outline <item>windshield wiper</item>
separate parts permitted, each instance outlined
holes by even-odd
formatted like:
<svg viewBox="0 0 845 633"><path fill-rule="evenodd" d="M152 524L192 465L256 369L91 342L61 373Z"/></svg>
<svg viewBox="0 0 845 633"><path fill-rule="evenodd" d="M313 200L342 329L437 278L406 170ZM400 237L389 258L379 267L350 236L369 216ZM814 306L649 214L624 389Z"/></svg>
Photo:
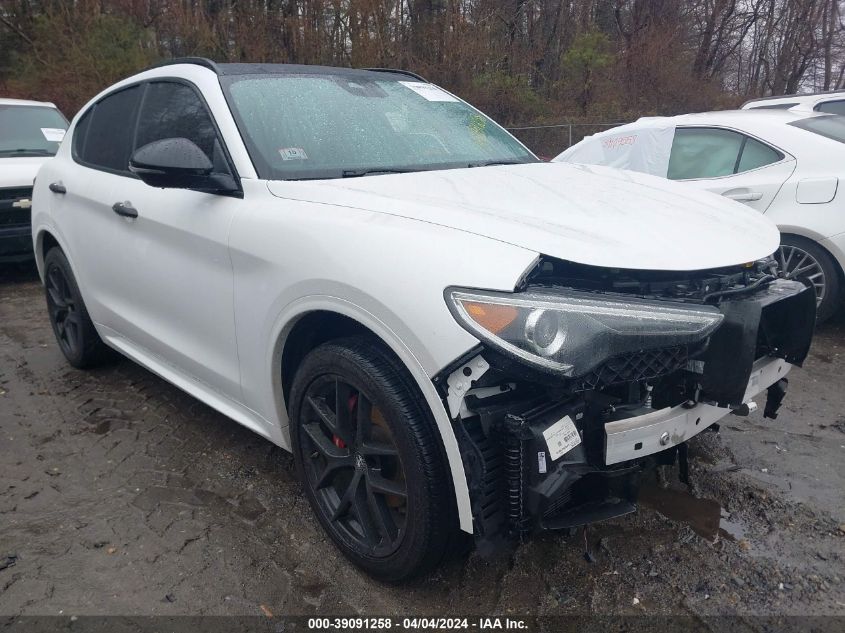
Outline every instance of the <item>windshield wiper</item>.
<svg viewBox="0 0 845 633"><path fill-rule="evenodd" d="M504 165L512 165L529 164L525 161L513 160L492 160L490 161L478 162L474 163L470 163L466 166L470 168L479 167L493 166Z"/></svg>
<svg viewBox="0 0 845 633"><path fill-rule="evenodd" d="M17 149L8 149L0 150L0 155L24 155L47 156L53 156L54 154L46 150L40 149L35 149L19 148Z"/></svg>
<svg viewBox="0 0 845 633"><path fill-rule="evenodd" d="M355 169L343 170L341 174L343 178L367 176L365 175L384 174L407 173L418 170L393 168L369 168L367 169Z"/></svg>
<svg viewBox="0 0 845 633"><path fill-rule="evenodd" d="M400 168L378 167L355 169L346 169L341 171L340 178L347 178L360 177L369 175L390 174L415 173L445 169L450 169L461 168L465 165L468 167L477 167L495 165L508 165L527 164L526 161L503 161L491 161L467 164L463 163L453 164L431 165L420 168ZM286 178L285 180L299 181L304 180L331 180L338 176L330 175L332 176L319 176L300 178Z"/></svg>

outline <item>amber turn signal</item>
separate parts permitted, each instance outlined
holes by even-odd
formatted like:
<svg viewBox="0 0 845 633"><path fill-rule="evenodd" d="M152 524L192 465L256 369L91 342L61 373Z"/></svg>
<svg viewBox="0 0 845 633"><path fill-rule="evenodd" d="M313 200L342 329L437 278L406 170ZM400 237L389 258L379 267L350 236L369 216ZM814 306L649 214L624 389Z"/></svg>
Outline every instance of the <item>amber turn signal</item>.
<svg viewBox="0 0 845 633"><path fill-rule="evenodd" d="M518 315L518 311L516 306L493 304L466 301L461 303L471 319L490 332L496 334L502 331L516 319Z"/></svg>

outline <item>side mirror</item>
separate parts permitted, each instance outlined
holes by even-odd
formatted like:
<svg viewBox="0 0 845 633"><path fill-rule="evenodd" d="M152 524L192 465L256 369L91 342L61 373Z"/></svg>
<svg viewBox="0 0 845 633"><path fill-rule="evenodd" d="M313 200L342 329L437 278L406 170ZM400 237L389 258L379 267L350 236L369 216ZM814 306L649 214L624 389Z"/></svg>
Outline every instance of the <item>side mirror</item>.
<svg viewBox="0 0 845 633"><path fill-rule="evenodd" d="M170 138L152 142L136 150L129 161L129 170L150 186L161 188L169 188L192 189L212 193L230 194L240 190L232 175L225 173L214 173L212 163L201 149L190 140L183 138Z"/></svg>

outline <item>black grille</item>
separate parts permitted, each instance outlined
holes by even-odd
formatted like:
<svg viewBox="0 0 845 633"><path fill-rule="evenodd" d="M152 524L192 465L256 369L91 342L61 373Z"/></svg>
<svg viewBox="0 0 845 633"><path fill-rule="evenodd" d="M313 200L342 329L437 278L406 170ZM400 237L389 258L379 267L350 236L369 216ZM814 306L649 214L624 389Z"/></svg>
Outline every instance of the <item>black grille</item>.
<svg viewBox="0 0 845 633"><path fill-rule="evenodd" d="M624 382L630 382L655 378L678 370L685 366L689 356L688 349L685 345L626 354L614 357L578 380L576 391L584 391Z"/></svg>
<svg viewBox="0 0 845 633"><path fill-rule="evenodd" d="M13 201L22 198L31 198L33 190L32 187L24 187L22 188L0 188L0 201L11 200Z"/></svg>
<svg viewBox="0 0 845 633"><path fill-rule="evenodd" d="M0 189L0 227L20 226L29 225L31 220L31 212L29 208L20 208L13 206L15 202L24 199L31 200L33 190L30 186L23 188L10 188Z"/></svg>
<svg viewBox="0 0 845 633"><path fill-rule="evenodd" d="M561 490L551 499L543 512L543 517L546 518L553 516L563 509L563 507L571 501L572 497L572 491L571 487L561 487Z"/></svg>
<svg viewBox="0 0 845 633"><path fill-rule="evenodd" d="M554 289L569 288L578 290L601 291L662 300L667 299L700 302L706 297L726 291L750 286L770 276L772 262L761 260L751 265L741 265L697 271L661 271L614 269L580 264L543 257L528 277L526 283L528 288L534 287Z"/></svg>

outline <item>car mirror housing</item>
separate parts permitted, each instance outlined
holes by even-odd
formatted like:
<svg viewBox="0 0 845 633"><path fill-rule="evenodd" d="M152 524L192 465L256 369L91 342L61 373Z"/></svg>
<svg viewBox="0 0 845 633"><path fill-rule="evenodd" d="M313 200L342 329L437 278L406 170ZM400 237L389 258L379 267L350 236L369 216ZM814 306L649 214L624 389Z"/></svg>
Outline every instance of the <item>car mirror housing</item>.
<svg viewBox="0 0 845 633"><path fill-rule="evenodd" d="M193 142L184 138L169 138L152 142L137 149L129 160L129 170L150 186L161 188L169 188L192 189L210 193L230 194L240 190L231 174L215 172L211 162L203 151Z"/></svg>

